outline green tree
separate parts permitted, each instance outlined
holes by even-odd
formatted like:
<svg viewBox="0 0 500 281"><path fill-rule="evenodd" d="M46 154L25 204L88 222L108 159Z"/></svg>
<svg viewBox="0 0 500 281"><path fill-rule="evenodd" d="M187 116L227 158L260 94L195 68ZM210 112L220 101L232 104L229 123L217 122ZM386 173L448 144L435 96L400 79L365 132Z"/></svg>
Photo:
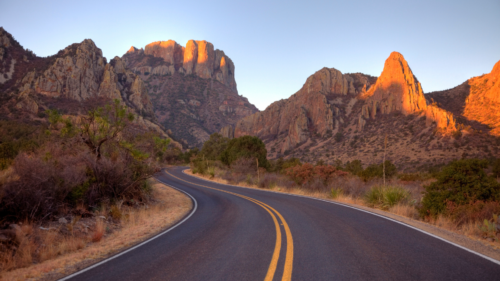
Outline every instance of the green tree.
<svg viewBox="0 0 500 281"><path fill-rule="evenodd" d="M127 143L119 140L120 133L125 129L129 122L134 121L134 114L128 111L126 106L121 104L119 100L115 99L113 104L95 109L88 112L87 116L81 118L81 128L79 133L82 140L96 157L98 161L101 157L101 148L104 143L112 141L118 141L124 148L129 149L134 153L131 146Z"/></svg>
<svg viewBox="0 0 500 281"><path fill-rule="evenodd" d="M345 165L345 170L349 172L354 175L359 175L363 170L363 168L361 160L354 160L351 162L348 161Z"/></svg>
<svg viewBox="0 0 500 281"><path fill-rule="evenodd" d="M384 165L382 164L371 164L365 169L361 172L360 171L359 176L365 181L369 180L369 179L377 177L382 178L383 176L384 170ZM385 175L387 178L391 178L396 175L397 171L397 170L396 166L389 160L387 160L383 163L385 163Z"/></svg>
<svg viewBox="0 0 500 281"><path fill-rule="evenodd" d="M227 165L229 165L238 159L243 158L258 158L259 166L267 169L269 168L269 163L267 159L267 151L263 142L258 137L252 136L243 136L238 138L235 138L229 141L227 148L223 151L221 155L220 160Z"/></svg>
<svg viewBox="0 0 500 281"><path fill-rule="evenodd" d="M157 158L163 160L169 144L170 143L170 139L165 139L155 136L154 138L153 136L154 146L154 153Z"/></svg>
<svg viewBox="0 0 500 281"><path fill-rule="evenodd" d="M211 137L204 143L202 148L201 150L201 154L203 154L206 159L211 160L217 160L225 149L226 149L229 142L229 139L217 133L215 133L209 136Z"/></svg>
<svg viewBox="0 0 500 281"><path fill-rule="evenodd" d="M500 178L500 159L496 159L496 160L493 164L493 169L492 171L495 177Z"/></svg>
<svg viewBox="0 0 500 281"><path fill-rule="evenodd" d="M452 202L458 205L463 205L471 203L478 200L483 201L500 200L500 184L492 177L488 176L484 170L488 165L487 160L469 159L463 159L452 162L441 170L437 176L437 180L429 185L425 186L425 193L422 202L422 206L420 210L421 215L425 216L429 215L434 216L445 211L447 202Z"/></svg>

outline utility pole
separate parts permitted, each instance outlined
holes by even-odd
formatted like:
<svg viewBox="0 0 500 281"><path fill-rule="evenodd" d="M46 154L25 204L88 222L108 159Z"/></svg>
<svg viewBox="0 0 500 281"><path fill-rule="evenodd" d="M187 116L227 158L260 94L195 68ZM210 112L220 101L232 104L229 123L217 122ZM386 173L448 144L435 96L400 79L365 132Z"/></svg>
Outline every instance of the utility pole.
<svg viewBox="0 0 500 281"><path fill-rule="evenodd" d="M383 166L383 179L384 187L386 186L385 175L385 166L386 150L388 140L387 137L387 133L386 133L384 141L384 149Z"/></svg>
<svg viewBox="0 0 500 281"><path fill-rule="evenodd" d="M258 179L258 184L257 185L261 184L260 183L260 179L259 170L258 158L256 158L257 169Z"/></svg>

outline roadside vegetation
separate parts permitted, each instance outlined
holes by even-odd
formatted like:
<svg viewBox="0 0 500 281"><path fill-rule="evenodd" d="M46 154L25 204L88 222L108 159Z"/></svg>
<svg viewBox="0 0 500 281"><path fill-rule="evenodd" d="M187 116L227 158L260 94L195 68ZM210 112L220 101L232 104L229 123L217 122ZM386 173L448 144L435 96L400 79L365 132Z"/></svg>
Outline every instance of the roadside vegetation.
<svg viewBox="0 0 500 281"><path fill-rule="evenodd" d="M453 161L447 165L439 167L431 167L428 172L406 173L398 172L396 166L388 160L383 163L364 166L360 160L343 163L337 160L333 166L320 161L316 163L303 163L297 158L266 160L267 152L262 141L256 137L246 136L230 140L214 133L199 152L192 155L190 160L191 172L210 179L224 183L306 195L380 209L416 220L420 220L480 240L487 240L497 247L500 247L500 222L498 218L500 211L500 159L495 160L463 159Z"/></svg>
<svg viewBox="0 0 500 281"><path fill-rule="evenodd" d="M97 243L118 229L130 224L141 211L161 203L154 195L150 179L167 160L169 151L175 150L169 145L170 141L153 132L146 131L134 123L136 116L116 99L103 107L92 108L85 116L64 116L55 110L47 110L44 114L45 122L26 124L13 121L0 121L0 272L40 263L46 260L87 247L93 243Z"/></svg>

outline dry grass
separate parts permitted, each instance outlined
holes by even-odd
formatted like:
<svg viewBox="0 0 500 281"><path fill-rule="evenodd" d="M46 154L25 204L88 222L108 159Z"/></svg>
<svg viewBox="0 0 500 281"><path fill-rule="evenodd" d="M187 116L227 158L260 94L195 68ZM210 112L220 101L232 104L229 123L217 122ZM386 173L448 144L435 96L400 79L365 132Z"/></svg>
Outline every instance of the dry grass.
<svg viewBox="0 0 500 281"><path fill-rule="evenodd" d="M480 228L481 224L478 222L470 222L457 226L451 219L441 215L434 220L428 221L422 221L415 207L407 203L399 203L387 210L374 209L366 205L366 201L361 197L347 195L340 193L333 200L330 194L318 191L314 192L297 187L291 188L285 188L278 186L266 189L278 192L287 193L308 196L321 199L334 201L351 205L387 216L404 222L409 223L407 219L420 222L412 226L423 228L427 231L436 234L432 229L427 227L430 225L465 236L475 241L491 246L495 249L500 249L500 239L487 241L483 239L483 234ZM190 175L223 184L229 184L249 188L262 189L257 186L243 182L235 184L223 179L217 177L213 178L198 174L192 174L191 170L185 171Z"/></svg>
<svg viewBox="0 0 500 281"><path fill-rule="evenodd" d="M122 208L123 218L119 224L119 228L111 233L107 233L108 228L112 226L110 221L98 218L86 236L62 235L60 229L43 230L26 223L22 225L22 240L14 256L9 252L2 251L0 262L2 269L0 280L24 280L30 278L41 278L56 279L76 271L81 267L90 264L149 238L160 231L174 224L187 214L192 208L192 202L186 195L157 182L153 182L153 196L157 203L141 208ZM107 214L106 210L102 210L100 214ZM31 240L30 237L37 237ZM36 258L37 263L33 264Z"/></svg>

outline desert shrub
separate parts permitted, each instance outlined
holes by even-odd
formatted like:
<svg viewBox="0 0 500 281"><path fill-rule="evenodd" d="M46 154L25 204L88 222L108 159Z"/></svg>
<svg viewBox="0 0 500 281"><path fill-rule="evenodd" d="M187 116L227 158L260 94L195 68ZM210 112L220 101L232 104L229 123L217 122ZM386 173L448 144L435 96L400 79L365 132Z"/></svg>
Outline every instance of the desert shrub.
<svg viewBox="0 0 500 281"><path fill-rule="evenodd" d="M343 139L343 134L339 132L337 133L336 133L334 137L336 142L341 142Z"/></svg>
<svg viewBox="0 0 500 281"><path fill-rule="evenodd" d="M490 219L494 214L500 214L500 202L492 201L487 202L483 201L477 201L462 205L458 205L450 201L448 201L446 205L446 209L444 213L453 220L454 223L459 226L467 223L474 222L481 222L486 219Z"/></svg>
<svg viewBox="0 0 500 281"><path fill-rule="evenodd" d="M270 161L270 167L269 171L273 172L282 173L288 168L293 167L298 165L302 165L302 164L298 158L290 158L286 160L280 157L280 158L274 161Z"/></svg>
<svg viewBox="0 0 500 281"><path fill-rule="evenodd" d="M465 205L475 201L495 201L500 200L500 184L494 178L487 175L484 170L487 166L487 161L475 159L464 159L451 162L437 175L437 181L425 186L425 193L422 202L422 206L419 213L423 216L434 216L445 211L447 202L451 202L457 205Z"/></svg>
<svg viewBox="0 0 500 281"><path fill-rule="evenodd" d="M32 125L16 121L12 121L0 120L0 170L3 170L9 167L12 163L14 158L21 152L32 152L41 146L49 138L43 134L44 127Z"/></svg>
<svg viewBox="0 0 500 281"><path fill-rule="evenodd" d="M332 188L330 191L330 198L335 199L336 199L340 196L343 195L343 190L339 188Z"/></svg>
<svg viewBox="0 0 500 281"><path fill-rule="evenodd" d="M241 158L249 158L258 159L259 166L268 169L269 167L269 163L267 159L267 151L263 142L258 137L250 136L242 136L244 137L235 138L229 141L226 149L221 153L220 160L227 165L231 166L233 162Z"/></svg>
<svg viewBox="0 0 500 281"><path fill-rule="evenodd" d="M383 176L383 164L372 164L367 167L367 168L357 174L365 181L366 181L372 178L377 178L375 177L382 178ZM385 174L386 178L392 178L397 172L397 168L391 161L387 160L385 162Z"/></svg>
<svg viewBox="0 0 500 281"><path fill-rule="evenodd" d="M345 165L345 170L349 172L354 175L359 175L363 170L363 168L361 160L354 160L351 162L348 161Z"/></svg>
<svg viewBox="0 0 500 281"><path fill-rule="evenodd" d="M279 178L277 174L273 173L264 173L260 178L259 187L264 188L268 188L270 189L276 187L278 182L279 182Z"/></svg>
<svg viewBox="0 0 500 281"><path fill-rule="evenodd" d="M407 182L416 181L424 181L429 179L432 177L431 174L418 172L419 173L402 173L398 174L397 178L402 181L409 181Z"/></svg>
<svg viewBox="0 0 500 281"><path fill-rule="evenodd" d="M323 191L327 190L327 186L325 184L324 180L321 179L317 177L316 177L311 180L308 181L302 185L303 188L307 190L318 192L319 191Z"/></svg>
<svg viewBox="0 0 500 281"><path fill-rule="evenodd" d="M303 185L314 179L318 179L323 182L323 185L326 185L328 181L334 178L347 175L347 173L336 169L336 167L330 165L326 165L314 166L309 163L304 163L303 165L299 165L288 168L285 170L285 174L288 176L298 184Z"/></svg>
<svg viewBox="0 0 500 281"><path fill-rule="evenodd" d="M411 194L407 190L402 187L398 186L374 186L365 194L365 200L368 205L380 207L384 209L388 209L394 206L399 203L402 203L409 200Z"/></svg>
<svg viewBox="0 0 500 281"><path fill-rule="evenodd" d="M233 162L231 166L231 170L235 173L244 174L249 174L256 175L257 173L257 164L255 158L240 158Z"/></svg>
<svg viewBox="0 0 500 281"><path fill-rule="evenodd" d="M203 154L206 159L213 160L218 160L223 151L227 148L229 140L229 139L224 137L217 133L215 133L209 136L211 137L204 143L202 148L201 150L201 154Z"/></svg>
<svg viewBox="0 0 500 281"><path fill-rule="evenodd" d="M190 163L190 167L192 171L194 174L198 173L204 175L206 174L208 167L208 160L204 160L204 159L200 157L195 157L197 158L192 159Z"/></svg>
<svg viewBox="0 0 500 281"><path fill-rule="evenodd" d="M493 164L493 170L492 168L493 176L499 178L500 178L500 159L496 159Z"/></svg>
<svg viewBox="0 0 500 281"><path fill-rule="evenodd" d="M359 177L355 176L346 176L342 177L338 177L331 180L328 185L328 189L337 189L342 190L343 194L355 197L359 197L365 194L368 188L367 184L360 179Z"/></svg>
<svg viewBox="0 0 500 281"><path fill-rule="evenodd" d="M14 172L19 178L4 184L2 199L0 203L0 215L7 220L15 221L25 219L32 220L42 220L54 217L82 202L89 209L104 203L109 203L119 200L147 200L151 188L145 180L159 170L157 163L149 156L154 154L155 144L154 139L132 130L126 130L134 116L129 115L123 106L116 102L104 108L91 110L87 116L82 117L82 123L77 126L72 124L69 119L64 119L55 111L49 111L50 130L50 141L29 153L20 153L13 162Z"/></svg>

